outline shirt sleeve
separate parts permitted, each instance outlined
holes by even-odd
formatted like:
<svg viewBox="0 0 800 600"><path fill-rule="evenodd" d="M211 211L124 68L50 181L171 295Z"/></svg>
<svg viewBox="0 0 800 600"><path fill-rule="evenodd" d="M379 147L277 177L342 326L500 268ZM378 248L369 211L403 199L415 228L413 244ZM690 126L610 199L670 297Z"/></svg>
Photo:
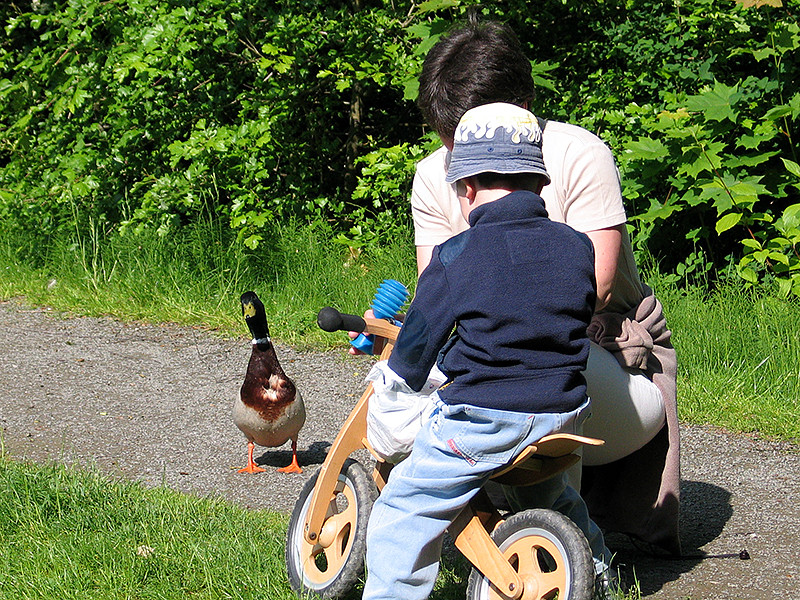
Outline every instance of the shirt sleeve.
<svg viewBox="0 0 800 600"><path fill-rule="evenodd" d="M618 171L610 150L599 138L593 142L578 144L571 144L565 157L565 165L563 186L564 194L564 221L578 231L584 232L612 227L626 222L626 216L622 197Z"/></svg>
<svg viewBox="0 0 800 600"><path fill-rule="evenodd" d="M415 237L415 246L432 246L445 242L450 236L450 228L447 218L436 201L435 193L429 184L419 172L415 174L412 186L411 203Z"/></svg>
<svg viewBox="0 0 800 600"><path fill-rule="evenodd" d="M414 391L420 391L427 381L428 375L435 364L440 350L450 336L456 321L452 312L452 302L444 268L439 258L439 248L437 247L429 265L423 272L418 281L414 298L407 312L400 332L388 364L393 371L405 380Z"/></svg>
<svg viewBox="0 0 800 600"><path fill-rule="evenodd" d="M442 147L418 163L412 185L411 204L415 235L415 246L434 246L442 243L456 234L468 229L469 225L462 215L454 184L449 184L445 180L449 158L446 148Z"/></svg>

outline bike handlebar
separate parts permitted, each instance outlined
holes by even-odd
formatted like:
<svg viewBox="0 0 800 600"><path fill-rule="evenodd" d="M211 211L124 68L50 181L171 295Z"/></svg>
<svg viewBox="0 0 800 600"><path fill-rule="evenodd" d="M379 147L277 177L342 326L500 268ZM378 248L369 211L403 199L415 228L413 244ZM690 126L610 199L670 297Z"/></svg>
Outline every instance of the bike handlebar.
<svg viewBox="0 0 800 600"><path fill-rule="evenodd" d="M344 331L352 331L361 332L366 330L367 326L366 321L360 316L342 313L334 308L330 307L325 307L319 311L317 319L318 326L325 331L329 332Z"/></svg>

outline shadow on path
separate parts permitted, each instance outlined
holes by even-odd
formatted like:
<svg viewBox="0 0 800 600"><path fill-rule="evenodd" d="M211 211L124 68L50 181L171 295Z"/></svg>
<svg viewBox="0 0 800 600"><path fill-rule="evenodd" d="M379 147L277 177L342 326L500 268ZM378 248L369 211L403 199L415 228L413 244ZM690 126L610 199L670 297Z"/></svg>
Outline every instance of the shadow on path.
<svg viewBox="0 0 800 600"><path fill-rule="evenodd" d="M298 461L303 469L320 465L324 462L328 450L331 445L330 442L317 441L312 443L306 450L298 450ZM285 448L267 448L263 454L255 459L256 464L262 467L266 467L279 468L284 467L290 463L292 459L292 454L288 442Z"/></svg>
<svg viewBox="0 0 800 600"><path fill-rule="evenodd" d="M683 557L666 556L663 551L624 535L612 534L607 535L607 545L615 554L624 578L629 584L636 580L644 597L661 590L665 584L679 579L681 575L690 571L706 558L740 560L740 548L731 548L730 553L709 555L700 549L720 536L733 513L730 492L724 488L704 482L684 480L681 485L681 536Z"/></svg>

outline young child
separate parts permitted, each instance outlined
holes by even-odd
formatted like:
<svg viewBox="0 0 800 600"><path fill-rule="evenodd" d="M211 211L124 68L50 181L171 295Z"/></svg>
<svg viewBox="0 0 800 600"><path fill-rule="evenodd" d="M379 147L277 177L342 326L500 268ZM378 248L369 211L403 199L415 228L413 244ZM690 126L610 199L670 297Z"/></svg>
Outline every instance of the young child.
<svg viewBox="0 0 800 600"><path fill-rule="evenodd" d="M515 458L526 446L555 431L576 432L590 411L583 374L589 350L586 332L596 301L593 247L587 236L549 219L539 192L550 180L542 159L541 132L535 115L512 104L497 103L477 107L465 113L457 128L447 180L456 182L461 209L471 228L435 248L431 262L419 278L415 295L387 366L412 389L419 392L435 363L449 379L440 389L432 417L421 428L409 457L395 467L372 511L367 532L367 578L363 599L427 599L436 580L444 531L495 470ZM599 572L606 567L602 534L589 519L584 502L561 475L540 484L544 506L555 507L575 521L589 537Z"/></svg>

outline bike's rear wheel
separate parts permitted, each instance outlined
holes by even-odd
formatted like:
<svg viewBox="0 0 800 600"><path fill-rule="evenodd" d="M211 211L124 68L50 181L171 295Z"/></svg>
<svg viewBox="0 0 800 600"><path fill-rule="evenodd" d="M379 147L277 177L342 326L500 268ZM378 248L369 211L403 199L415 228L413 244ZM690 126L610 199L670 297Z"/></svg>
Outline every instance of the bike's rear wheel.
<svg viewBox="0 0 800 600"><path fill-rule="evenodd" d="M578 527L566 517L552 510L533 509L514 514L498 526L492 534L492 538L502 553L518 573L524 584L522 600L589 600L593 592L594 580L594 568L590 550L585 537ZM467 587L467 600L500 600L506 598L474 567Z"/></svg>

